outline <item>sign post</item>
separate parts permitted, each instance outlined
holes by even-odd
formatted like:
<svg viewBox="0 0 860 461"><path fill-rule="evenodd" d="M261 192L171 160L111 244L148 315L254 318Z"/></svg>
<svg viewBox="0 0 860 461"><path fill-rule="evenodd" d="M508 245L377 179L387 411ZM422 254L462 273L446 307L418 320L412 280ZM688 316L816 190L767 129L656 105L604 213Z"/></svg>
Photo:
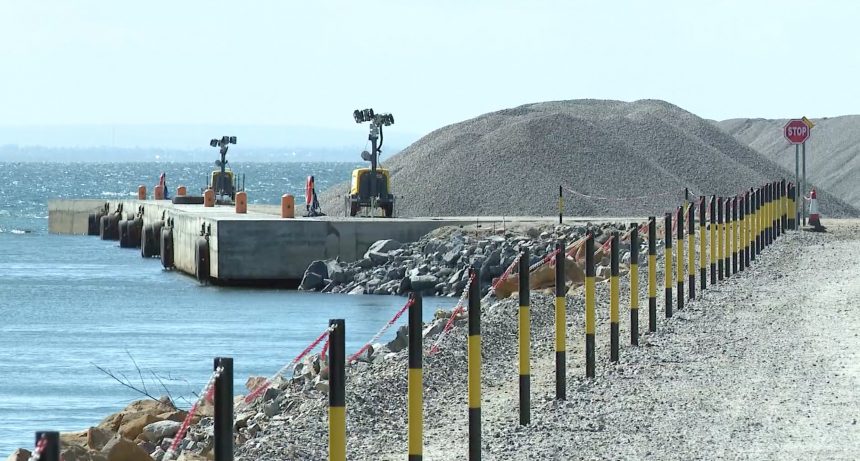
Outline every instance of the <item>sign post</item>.
<svg viewBox="0 0 860 461"><path fill-rule="evenodd" d="M799 185L800 194L803 194L806 189L806 170L805 166L806 142L810 135L811 130L814 125L809 119L804 116L800 119L790 119L784 126L784 136L789 143L795 145L796 160L795 175L795 183ZM806 226L806 209L799 197L796 201L796 207L799 206L802 212L795 211L795 215L802 214L803 225ZM799 170L802 163L802 178L800 178ZM802 161L800 158L800 153L802 147Z"/></svg>

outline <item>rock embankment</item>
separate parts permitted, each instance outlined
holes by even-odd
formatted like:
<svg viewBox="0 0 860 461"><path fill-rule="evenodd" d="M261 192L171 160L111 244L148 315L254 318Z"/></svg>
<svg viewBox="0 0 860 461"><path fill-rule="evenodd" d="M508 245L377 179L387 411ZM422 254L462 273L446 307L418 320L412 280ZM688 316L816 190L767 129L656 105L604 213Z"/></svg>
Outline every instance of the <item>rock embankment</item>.
<svg viewBox="0 0 860 461"><path fill-rule="evenodd" d="M361 259L351 263L335 260L315 261L307 268L300 286L300 290L352 294L393 294L402 295L414 290L428 296L460 296L468 278L469 268L475 267L479 272L483 297L488 293L492 280L502 275L516 258L521 248L529 247L531 265L539 262L555 249L556 242L563 239L569 244L583 237L590 226L597 236L596 241L603 244L610 237L613 230L627 228L622 224L605 223L597 225L569 225L547 224L476 232L472 226L466 228L448 227L430 233L414 243L405 244L392 240L381 240L374 243Z"/></svg>

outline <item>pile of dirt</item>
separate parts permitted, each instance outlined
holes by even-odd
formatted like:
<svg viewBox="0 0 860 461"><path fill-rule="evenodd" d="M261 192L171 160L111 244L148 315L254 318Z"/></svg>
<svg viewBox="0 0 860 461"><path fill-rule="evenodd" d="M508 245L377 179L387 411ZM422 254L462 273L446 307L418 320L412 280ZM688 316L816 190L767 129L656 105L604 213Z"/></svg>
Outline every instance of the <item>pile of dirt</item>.
<svg viewBox="0 0 860 461"><path fill-rule="evenodd" d="M813 119L815 126L807 143L807 180L835 194L856 208L860 208L860 115L851 115L829 118ZM783 138L783 128L788 120L784 119L771 120L765 119L731 119L715 123L717 126L733 136L743 144L747 145L791 172L791 179L795 168L795 148Z"/></svg>
<svg viewBox="0 0 860 461"><path fill-rule="evenodd" d="M682 202L684 188L689 188L693 194L735 195L754 185L791 176L789 172L707 121L674 105L658 100L628 102L601 100L573 100L536 103L490 113L435 130L383 163L392 171L392 184L398 199L395 212L398 216L549 216L558 213L557 200L559 185L566 187L564 213L570 216L643 216L662 210L669 211ZM858 210L822 191L822 212L829 216L852 216L860 214ZM342 183L322 193L322 207L336 215L344 209L343 196L349 185Z"/></svg>

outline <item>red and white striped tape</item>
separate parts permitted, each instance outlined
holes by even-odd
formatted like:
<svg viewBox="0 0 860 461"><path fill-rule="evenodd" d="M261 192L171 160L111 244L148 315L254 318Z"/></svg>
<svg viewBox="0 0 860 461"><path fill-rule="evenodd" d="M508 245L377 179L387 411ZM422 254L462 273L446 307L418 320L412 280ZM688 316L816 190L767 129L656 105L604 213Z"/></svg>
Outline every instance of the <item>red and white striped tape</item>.
<svg viewBox="0 0 860 461"><path fill-rule="evenodd" d="M244 398L238 410L242 410L268 389L276 378L284 373L289 369L293 367L316 347L324 339L328 339L330 333L334 330L335 326L331 325L323 332L308 346L291 361L280 369L273 375L256 388Z"/></svg>
<svg viewBox="0 0 860 461"><path fill-rule="evenodd" d="M180 443L185 437L187 431L199 407L204 400L211 400L214 393L214 385L215 381L220 375L224 367L218 367L211 375L205 386L203 388L197 400L190 409L179 430L174 437L172 444L165 454L163 460L168 461L172 460Z"/></svg>
<svg viewBox="0 0 860 461"><path fill-rule="evenodd" d="M472 283L474 283L475 275L474 272L469 278L463 290L463 292L455 308L452 312L451 316L429 350L430 355L436 354L439 350L440 345L449 332L453 328L453 323L458 315L464 310L469 291ZM510 270L519 259L519 256L508 269Z"/></svg>
<svg viewBox="0 0 860 461"><path fill-rule="evenodd" d="M356 352L348 358L347 363L351 363L354 361L365 352L377 341L382 337L389 328L397 322L397 321L409 307L413 305L414 300L410 298L407 302L375 335Z"/></svg>

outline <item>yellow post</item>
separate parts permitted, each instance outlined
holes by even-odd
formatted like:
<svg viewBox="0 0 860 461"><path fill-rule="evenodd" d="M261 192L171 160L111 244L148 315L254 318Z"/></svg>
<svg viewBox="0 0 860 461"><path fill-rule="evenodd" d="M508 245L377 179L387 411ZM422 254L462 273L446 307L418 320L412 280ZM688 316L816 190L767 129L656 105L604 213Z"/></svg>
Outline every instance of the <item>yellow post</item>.
<svg viewBox="0 0 860 461"><path fill-rule="evenodd" d="M672 317L672 308L673 270L672 266L673 262L672 245L672 213L666 213L664 221L665 266L664 270L665 300L665 312L666 318Z"/></svg>
<svg viewBox="0 0 860 461"><path fill-rule="evenodd" d="M594 238L590 230L586 238L585 275L585 327L586 345L585 349L586 355L586 378L594 378L595 374L595 278L594 255Z"/></svg>

